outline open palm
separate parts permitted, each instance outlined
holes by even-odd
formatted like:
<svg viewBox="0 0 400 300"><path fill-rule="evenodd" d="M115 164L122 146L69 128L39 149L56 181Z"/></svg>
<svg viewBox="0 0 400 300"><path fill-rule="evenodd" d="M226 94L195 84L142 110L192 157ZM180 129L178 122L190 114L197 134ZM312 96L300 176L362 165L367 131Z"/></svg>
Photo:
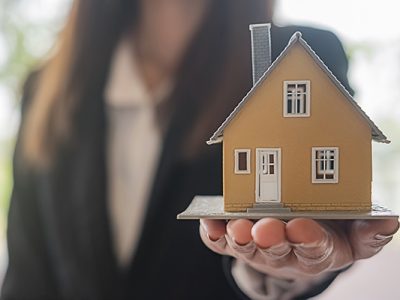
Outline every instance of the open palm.
<svg viewBox="0 0 400 300"><path fill-rule="evenodd" d="M200 232L203 242L213 251L223 255L229 255L244 261L258 271L278 278L289 279L295 279L301 276L312 277L327 272L339 270L351 264L357 260L371 257L381 250L392 238L393 234L398 230L399 224L397 219L376 220L334 221L324 221L318 222L314 220L300 218L291 220L287 223L277 219L265 218L254 223L245 219L226 221L201 219Z"/></svg>

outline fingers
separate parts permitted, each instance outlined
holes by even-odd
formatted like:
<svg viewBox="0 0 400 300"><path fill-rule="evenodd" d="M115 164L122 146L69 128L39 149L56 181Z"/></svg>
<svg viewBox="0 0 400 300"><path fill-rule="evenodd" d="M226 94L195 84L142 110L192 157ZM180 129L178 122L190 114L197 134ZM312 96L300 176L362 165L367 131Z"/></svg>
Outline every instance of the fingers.
<svg viewBox="0 0 400 300"><path fill-rule="evenodd" d="M286 239L285 234L285 223L279 220L270 218L266 218L260 220L254 224L248 220L233 220L228 223L227 230L226 240L232 255L236 257L244 260L257 269L265 272L271 268L281 268L287 264L290 257L291 248Z"/></svg>
<svg viewBox="0 0 400 300"><path fill-rule="evenodd" d="M256 249L256 246L251 235L251 231L253 226L253 222L246 219L230 220L227 225L227 231L226 240L229 247L233 256L247 260L252 259Z"/></svg>
<svg viewBox="0 0 400 300"><path fill-rule="evenodd" d="M241 245L245 245L251 242L252 240L251 231L253 226L253 222L249 220L245 219L240 219L236 220L232 220L228 222L227 227L227 231L228 235L236 244Z"/></svg>
<svg viewBox="0 0 400 300"><path fill-rule="evenodd" d="M265 264L275 268L280 268L288 264L291 260L291 254L292 249L286 238L286 227L285 223L279 220L270 218L260 219L253 227L252 230L252 236L254 241L258 247L258 253L261 257Z"/></svg>
<svg viewBox="0 0 400 300"><path fill-rule="evenodd" d="M288 240L290 241L293 248L293 252L297 259L298 267L307 274L314 275L328 269L332 265L334 257L333 255L334 243L332 234L314 220L298 218L300 219L295 219L289 222L286 227L286 232Z"/></svg>
<svg viewBox="0 0 400 300"><path fill-rule="evenodd" d="M201 220L200 233L204 243L212 250L218 253L233 256L237 258L241 258L247 261L252 260L257 248L270 259L273 260L276 256L281 257L288 254L291 250L285 238L285 225L282 221L274 219L263 219L257 222L255 227L252 221L244 219L230 220L227 224L223 221L211 220ZM281 244L285 244L284 248ZM266 263L263 259L262 263Z"/></svg>
<svg viewBox="0 0 400 300"><path fill-rule="evenodd" d="M201 219L200 222L200 234L205 245L213 251L223 255L230 255L239 258L247 259L252 257L256 247L252 240L251 231L253 224L251 221L244 219L232 220L227 223L225 221Z"/></svg>
<svg viewBox="0 0 400 300"><path fill-rule="evenodd" d="M351 264L354 260L354 252L358 253L358 257L368 257L376 253L376 247L381 247L389 240L398 227L398 222L392 220L368 222L353 222L352 229L348 230L347 223L330 221L322 222L317 222L313 220L300 218L291 220L287 224L280 220L269 218L265 218L254 223L249 220L242 219L229 221L201 220L200 233L204 243L212 250L223 255L230 255L243 260L259 271L281 275L285 274L289 277L294 274L312 276L330 270L336 270ZM352 243L349 242L348 232L352 232ZM370 252L365 253L365 245L369 245Z"/></svg>
<svg viewBox="0 0 400 300"><path fill-rule="evenodd" d="M353 222L350 229L349 236L350 242L352 246L353 250L353 254L355 259L361 259L368 258L374 255L380 251L388 242L390 242L393 236L397 231L399 227L399 223L397 219L385 219L383 220L358 220Z"/></svg>
<svg viewBox="0 0 400 300"><path fill-rule="evenodd" d="M286 227L286 231L289 241L295 244L306 244L317 243L321 241L325 238L326 234L325 230L315 221L310 219L299 218L289 221Z"/></svg>
<svg viewBox="0 0 400 300"><path fill-rule="evenodd" d="M226 229L226 225L225 221L221 220L200 219L200 235L203 242L209 249L213 251L222 255L230 255L226 250L226 242L225 237Z"/></svg>
<svg viewBox="0 0 400 300"><path fill-rule="evenodd" d="M251 234L254 239L254 242L261 248L265 249L286 242L285 225L282 221L276 219L267 218L259 220L252 228Z"/></svg>
<svg viewBox="0 0 400 300"><path fill-rule="evenodd" d="M200 222L201 226L204 228L207 233L208 237L213 241L215 241L219 239L225 235L226 231L226 225L225 221L217 220L205 219L201 219Z"/></svg>
<svg viewBox="0 0 400 300"><path fill-rule="evenodd" d="M286 224L280 220L269 218L264 218L254 224L248 220L238 220L230 221L227 226L227 230L226 239L229 250L233 256L244 259L254 267L259 270L270 271L285 268L285 270L294 270L299 271L304 274L314 275L326 270L331 266L334 258L333 254L333 239L331 234L327 230L314 220L304 219L294 219Z"/></svg>

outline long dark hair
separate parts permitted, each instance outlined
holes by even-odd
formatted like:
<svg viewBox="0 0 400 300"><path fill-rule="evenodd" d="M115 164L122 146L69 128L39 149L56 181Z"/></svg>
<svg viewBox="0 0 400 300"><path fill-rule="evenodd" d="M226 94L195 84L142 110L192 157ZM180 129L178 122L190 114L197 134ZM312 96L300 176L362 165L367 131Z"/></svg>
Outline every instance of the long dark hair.
<svg viewBox="0 0 400 300"><path fill-rule="evenodd" d="M29 161L41 165L46 165L51 161L60 145L69 141L74 129L74 118L81 113L85 102L104 89L113 52L121 36L134 27L138 18L140 0L77 0L73 3L69 17L50 58L43 64L23 129L23 149ZM248 24L271 21L271 16L268 12L268 0L215 0L210 2L210 7L200 29L194 37L178 70L175 90L170 98L160 109L160 120L169 113L170 109L183 101L200 101L204 103L188 138L185 151L189 157L199 151L205 140L212 131L251 86ZM187 99L190 96L202 99ZM196 89L200 93L193 93Z"/></svg>

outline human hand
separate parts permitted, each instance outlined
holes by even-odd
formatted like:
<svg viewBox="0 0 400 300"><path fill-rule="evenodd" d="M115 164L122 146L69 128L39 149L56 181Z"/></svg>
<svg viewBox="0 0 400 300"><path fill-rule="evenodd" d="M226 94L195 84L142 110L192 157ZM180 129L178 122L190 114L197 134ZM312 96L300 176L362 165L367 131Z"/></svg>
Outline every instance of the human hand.
<svg viewBox="0 0 400 300"><path fill-rule="evenodd" d="M371 257L381 250L390 240L399 227L398 219L339 221L318 221L300 218L292 220L286 223L280 220L271 218L264 218L254 223L249 220L243 219L227 221L200 219L200 231L201 237L206 246L215 252L224 255L229 255L242 260L258 271L281 279L293 279L317 276L323 273L339 270L351 264L357 260Z"/></svg>

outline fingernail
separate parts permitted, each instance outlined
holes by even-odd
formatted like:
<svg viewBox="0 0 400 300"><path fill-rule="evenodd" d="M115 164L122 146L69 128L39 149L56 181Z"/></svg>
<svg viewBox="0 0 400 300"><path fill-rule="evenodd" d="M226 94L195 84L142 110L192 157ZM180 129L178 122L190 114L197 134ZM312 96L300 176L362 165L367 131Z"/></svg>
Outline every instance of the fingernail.
<svg viewBox="0 0 400 300"><path fill-rule="evenodd" d="M301 249L305 251L312 249L325 248L326 248L327 245L332 242L331 236L330 233L325 230L323 230L324 234L323 239L321 240L309 243L291 243L292 246L298 249Z"/></svg>
<svg viewBox="0 0 400 300"><path fill-rule="evenodd" d="M210 237L207 233L207 238L213 243L222 248L224 248L226 245L226 240L224 236L221 237L216 240L211 238Z"/></svg>
<svg viewBox="0 0 400 300"><path fill-rule="evenodd" d="M286 256L291 252L292 248L288 242L283 242L283 243L269 247L270 248L259 248L259 251L270 259L273 260L277 260L281 259Z"/></svg>
<svg viewBox="0 0 400 300"><path fill-rule="evenodd" d="M207 227L201 219L200 221L200 226L209 239L212 240L209 236L208 229Z"/></svg>
<svg viewBox="0 0 400 300"><path fill-rule="evenodd" d="M235 239L227 234L226 233L225 238L229 246L234 250L242 254L252 254L255 252L256 246L253 240L248 243L243 245L236 242Z"/></svg>
<svg viewBox="0 0 400 300"><path fill-rule="evenodd" d="M224 246L226 243L224 235L216 239L209 236L208 229L206 225L200 219L200 226L206 235L209 241L213 242L214 243L221 244L221 246Z"/></svg>
<svg viewBox="0 0 400 300"><path fill-rule="evenodd" d="M393 234L386 235L382 234L376 234L374 237L375 239L380 241L383 240L390 239L395 235Z"/></svg>
<svg viewBox="0 0 400 300"><path fill-rule="evenodd" d="M318 241L310 243L291 243L292 246L306 250L311 249L313 249L319 247L324 243L325 243L325 239L321 241Z"/></svg>
<svg viewBox="0 0 400 300"><path fill-rule="evenodd" d="M333 252L333 243L332 239L330 235L326 234L325 238L318 242L303 244L305 243L297 244L292 244L294 253L299 261L303 264L307 266L312 266L323 263Z"/></svg>
<svg viewBox="0 0 400 300"><path fill-rule="evenodd" d="M392 240L393 236L393 234L388 235L380 234L376 234L371 241L366 244L369 246L375 248L380 249Z"/></svg>

